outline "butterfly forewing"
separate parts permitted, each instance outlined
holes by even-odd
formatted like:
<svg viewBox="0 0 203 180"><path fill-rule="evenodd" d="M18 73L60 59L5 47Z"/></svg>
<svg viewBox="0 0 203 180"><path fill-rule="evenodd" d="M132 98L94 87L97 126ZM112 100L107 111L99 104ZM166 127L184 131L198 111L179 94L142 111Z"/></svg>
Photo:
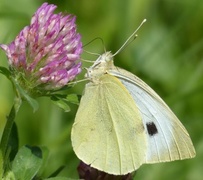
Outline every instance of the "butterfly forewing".
<svg viewBox="0 0 203 180"><path fill-rule="evenodd" d="M75 153L84 162L100 170L113 174L125 174L137 170L141 164L145 163L145 158L147 147L147 140L140 113L132 97L124 86L116 77L107 74L102 76L98 84L96 84L91 82L86 85L85 91L82 97L73 127L72 132L72 142Z"/></svg>
<svg viewBox="0 0 203 180"><path fill-rule="evenodd" d="M159 96L144 82L134 75L120 68L116 68L110 71L109 73L119 78L122 83L133 97L135 103L140 111L147 138L147 144L146 163L152 163L170 161L174 160L190 158L195 156L195 151L191 140L187 131L175 115Z"/></svg>

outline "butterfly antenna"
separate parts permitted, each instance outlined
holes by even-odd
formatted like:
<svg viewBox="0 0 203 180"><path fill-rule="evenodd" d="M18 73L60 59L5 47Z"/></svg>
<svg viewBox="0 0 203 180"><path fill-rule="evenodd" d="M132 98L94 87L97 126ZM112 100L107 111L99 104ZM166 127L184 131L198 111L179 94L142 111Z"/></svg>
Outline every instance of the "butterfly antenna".
<svg viewBox="0 0 203 180"><path fill-rule="evenodd" d="M104 48L104 52L106 52L106 49L105 48L103 39L99 37L97 37L95 38L89 42L82 46L83 48L91 43L96 40L100 40L101 41ZM88 52L87 50L86 52ZM93 54L93 53L92 52L92 54Z"/></svg>
<svg viewBox="0 0 203 180"><path fill-rule="evenodd" d="M93 39L81 47L84 48L86 46L99 39L100 41L101 39L102 44L104 44L103 39L99 37L97 37Z"/></svg>
<svg viewBox="0 0 203 180"><path fill-rule="evenodd" d="M124 43L117 51L118 52L116 52L111 56L114 56L118 54L119 52L123 50L130 41L132 38L132 42L137 36L136 32L137 34L137 32L140 28L146 21L146 19L144 19L138 27L132 34L132 35L128 37L128 38Z"/></svg>
<svg viewBox="0 0 203 180"><path fill-rule="evenodd" d="M83 47L87 46L88 45L94 41L96 40L100 40L101 41L104 48L104 52L106 52L106 49L105 48L103 39L99 37L95 38L89 42L82 46ZM84 50L86 53L97 56L100 56L102 54L95 53L85 50ZM83 61L91 62L88 60L84 60L83 58Z"/></svg>

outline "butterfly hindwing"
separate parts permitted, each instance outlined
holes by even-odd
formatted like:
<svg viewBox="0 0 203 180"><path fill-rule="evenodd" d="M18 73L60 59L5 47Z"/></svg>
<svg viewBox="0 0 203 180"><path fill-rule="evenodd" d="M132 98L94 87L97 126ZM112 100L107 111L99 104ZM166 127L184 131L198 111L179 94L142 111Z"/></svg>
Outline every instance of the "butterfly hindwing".
<svg viewBox="0 0 203 180"><path fill-rule="evenodd" d="M190 158L195 156L195 151L191 140L187 131L175 115L170 109L156 93L144 82L134 75L120 68L116 68L109 73L116 76L117 76L132 96L141 114L141 115L147 138L147 144L146 163L151 163L171 161L174 160Z"/></svg>

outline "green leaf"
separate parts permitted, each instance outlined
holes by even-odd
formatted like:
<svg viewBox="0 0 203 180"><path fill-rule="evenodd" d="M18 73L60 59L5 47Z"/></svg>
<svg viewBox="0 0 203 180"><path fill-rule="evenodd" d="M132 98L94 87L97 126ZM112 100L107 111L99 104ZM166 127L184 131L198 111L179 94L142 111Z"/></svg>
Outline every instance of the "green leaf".
<svg viewBox="0 0 203 180"><path fill-rule="evenodd" d="M42 165L42 152L40 148L38 147L23 146L19 151L16 156L13 162L12 166L12 170L16 178L16 179L29 180L30 180L35 176Z"/></svg>
<svg viewBox="0 0 203 180"><path fill-rule="evenodd" d="M75 94L64 95L62 94L55 94L51 96L51 100L52 100L54 104L58 106L66 112L69 112L70 110L69 102L70 103L79 105L79 96Z"/></svg>
<svg viewBox="0 0 203 180"><path fill-rule="evenodd" d="M34 111L35 112L38 108L39 106L37 101L29 96L20 86L15 80L11 78L11 74L9 70L7 68L0 66L0 73L6 76L13 84L17 89L21 95L25 98L32 107Z"/></svg>
<svg viewBox="0 0 203 180"><path fill-rule="evenodd" d="M35 112L39 107L39 105L37 101L29 96L21 87L17 82L13 80L14 83L16 87L19 92L27 101L32 107L34 111Z"/></svg>
<svg viewBox="0 0 203 180"><path fill-rule="evenodd" d="M8 145L11 149L9 150L11 150L9 155L10 159L10 161L12 161L16 155L17 154L19 141L18 137L18 133L16 123L14 122L12 127L11 132L8 143Z"/></svg>
<svg viewBox="0 0 203 180"><path fill-rule="evenodd" d="M0 66L0 73L4 75L10 80L12 80L10 78L11 74L9 70L7 68Z"/></svg>
<svg viewBox="0 0 203 180"><path fill-rule="evenodd" d="M79 105L79 99L77 94L70 94L66 96L66 99L67 101L72 103L75 104Z"/></svg>
<svg viewBox="0 0 203 180"><path fill-rule="evenodd" d="M6 173L6 175L1 179L4 180L16 180L15 176L14 176L13 172L10 171Z"/></svg>
<svg viewBox="0 0 203 180"><path fill-rule="evenodd" d="M15 156L18 150L18 138L17 127L14 121L13 124L11 128L10 134L8 134L8 141L6 146L5 144L6 150L5 148L5 153L3 159L3 168L2 172L4 172L4 174L8 174L8 173L10 169L11 163ZM6 129L8 129L7 127ZM5 141L4 143L6 143ZM5 136L4 137L5 139Z"/></svg>
<svg viewBox="0 0 203 180"><path fill-rule="evenodd" d="M40 147L41 151L42 149L43 159L42 164L37 174L37 178L38 176L39 178L44 171L47 166L47 164L49 156L49 149L46 147Z"/></svg>
<svg viewBox="0 0 203 180"><path fill-rule="evenodd" d="M0 149L0 169L2 174L0 174L1 177L2 175L3 174L5 170L7 165L9 165L10 162L8 156L9 158L10 151L11 149L9 145L10 136L11 134L14 121L16 112L15 111L15 107L13 106L10 112L8 117L7 118L6 124L4 128L2 138L1 136Z"/></svg>
<svg viewBox="0 0 203 180"><path fill-rule="evenodd" d="M51 98L52 102L56 105L62 109L66 112L69 112L70 111L70 107L69 106L63 99L59 99L55 100Z"/></svg>

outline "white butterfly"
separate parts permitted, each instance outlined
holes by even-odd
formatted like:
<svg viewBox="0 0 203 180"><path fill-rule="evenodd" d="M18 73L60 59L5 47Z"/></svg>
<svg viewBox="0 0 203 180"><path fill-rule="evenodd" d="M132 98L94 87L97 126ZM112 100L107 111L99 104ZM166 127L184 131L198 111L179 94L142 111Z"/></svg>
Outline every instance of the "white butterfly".
<svg viewBox="0 0 203 180"><path fill-rule="evenodd" d="M175 115L160 97L144 82L136 76L125 70L114 66L113 61L113 56L110 52L106 52L98 58L92 66L87 69L86 77L91 81L86 86L76 115L75 122L72 129L71 136L73 148L79 159L97 169L110 174L119 175L123 175L135 171L143 164L164 162L195 157L195 150L189 135L187 131Z"/></svg>

